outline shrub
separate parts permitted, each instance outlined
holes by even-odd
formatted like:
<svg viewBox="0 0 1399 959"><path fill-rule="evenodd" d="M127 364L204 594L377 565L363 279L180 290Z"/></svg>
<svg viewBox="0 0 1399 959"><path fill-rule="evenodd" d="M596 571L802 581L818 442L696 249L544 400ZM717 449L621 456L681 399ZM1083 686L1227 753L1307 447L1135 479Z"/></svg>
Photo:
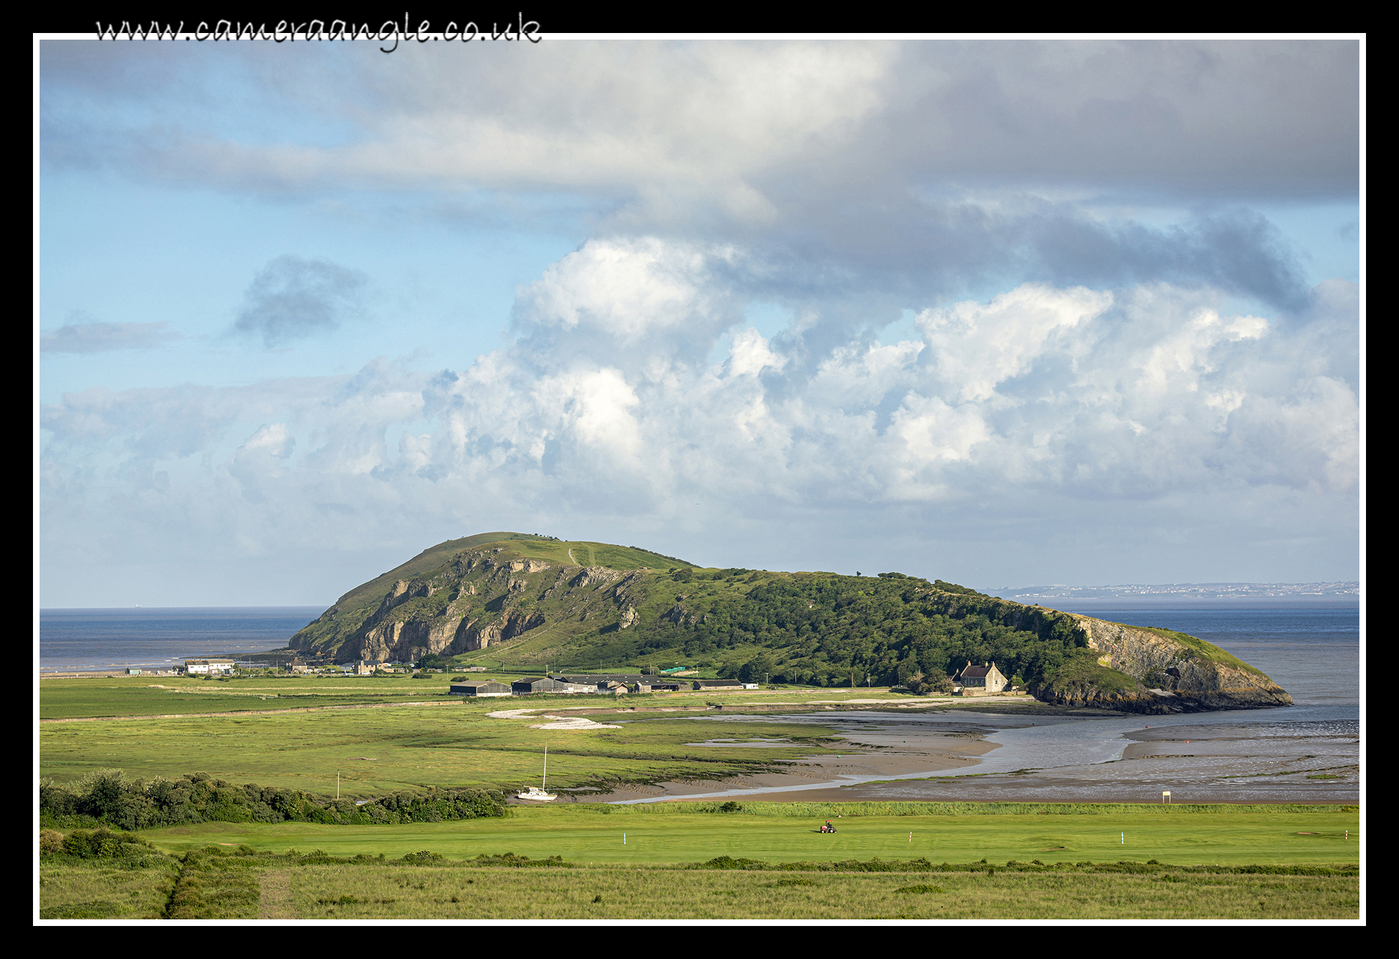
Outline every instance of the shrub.
<svg viewBox="0 0 1399 959"><path fill-rule="evenodd" d="M41 854L46 855L62 852L64 835L56 830L41 829L39 840Z"/></svg>
<svg viewBox="0 0 1399 959"><path fill-rule="evenodd" d="M154 847L147 841L136 836L114 833L106 829L99 829L95 831L74 830L62 838L61 852L81 859L118 858L143 854L154 851Z"/></svg>

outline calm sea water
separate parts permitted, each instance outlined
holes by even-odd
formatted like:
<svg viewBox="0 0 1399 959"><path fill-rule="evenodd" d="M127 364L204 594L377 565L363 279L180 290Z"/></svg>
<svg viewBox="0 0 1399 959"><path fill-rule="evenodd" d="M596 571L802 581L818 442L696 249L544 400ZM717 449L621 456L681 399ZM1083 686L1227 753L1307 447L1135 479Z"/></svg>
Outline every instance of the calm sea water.
<svg viewBox="0 0 1399 959"><path fill-rule="evenodd" d="M1263 671L1292 695L1297 707L1359 707L1361 687L1360 612L1358 604L1287 602L1252 601L1220 601L1210 605L1189 605L1178 603L1122 601L1075 605L1069 611L1121 623L1169 628L1207 640Z"/></svg>
<svg viewBox="0 0 1399 959"><path fill-rule="evenodd" d="M154 668L182 664L183 660L260 652L285 647L291 636L323 613L323 607L217 607L205 608L45 609L40 611L39 664L41 672L121 669L128 667Z"/></svg>

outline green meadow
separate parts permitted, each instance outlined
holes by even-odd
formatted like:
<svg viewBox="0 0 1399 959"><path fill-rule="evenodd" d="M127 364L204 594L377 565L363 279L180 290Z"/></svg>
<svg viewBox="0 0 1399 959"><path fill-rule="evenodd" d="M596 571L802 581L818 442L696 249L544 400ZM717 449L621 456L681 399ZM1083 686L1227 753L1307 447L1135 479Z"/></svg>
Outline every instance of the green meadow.
<svg viewBox="0 0 1399 959"><path fill-rule="evenodd" d="M907 870L889 870L873 863L850 863L826 868L716 868L709 863L680 866L608 866L581 868L566 864L330 862L323 857L224 856L192 854L183 861L178 879L170 869L119 872L70 865L49 870L42 892L41 918L345 920L479 920L758 919L800 921L871 919L1127 919L1358 920L1358 877L1355 869L1318 867L1285 871L1122 864L1058 867L974 864L961 868L921 863Z"/></svg>
<svg viewBox="0 0 1399 959"><path fill-rule="evenodd" d="M415 917L442 919L762 919L805 921L852 919L1187 919L1205 917L1244 919L1353 919L1359 915L1355 876L1266 876L1162 870L1139 876L1075 869L1060 873L940 871L875 874L840 872L712 871L613 867L602 869L437 869L418 867L361 871L314 866L285 873L287 918L372 919Z"/></svg>
<svg viewBox="0 0 1399 959"><path fill-rule="evenodd" d="M716 779L767 769L770 762L832 751L812 727L778 723L744 723L743 736L789 739L792 747L755 749L689 745L714 733L705 724L681 718L632 719L621 729L553 731L530 728L530 719L486 720L469 707L458 704L436 707L153 720L143 719L41 724L40 773L59 783L71 782L99 769L119 767L131 778L175 777L196 770L233 782L287 788L354 799L399 789L438 786L519 788L539 784L547 745L549 788L603 788L619 782L658 781L674 778Z"/></svg>
<svg viewBox="0 0 1399 959"><path fill-rule="evenodd" d="M1145 806L1078 804L752 803L735 810L713 802L622 806L515 807L505 819L379 827L205 824L149 830L142 837L154 847L137 869L49 856L41 866L40 918L299 919L762 919L795 920L909 918L1114 919L1355 919L1359 917L1358 811L1355 807ZM817 832L825 817L838 824L834 836Z"/></svg>
<svg viewBox="0 0 1399 959"><path fill-rule="evenodd" d="M772 763L840 751L819 727L761 720L743 723L742 738L787 740L791 746L765 749L692 745L717 734L714 725L696 719L712 713L703 694L669 694L628 697L618 705L603 696L468 700L444 695L450 678L276 678L255 676L228 680L115 678L107 679L44 679L40 688L40 773L61 785L103 768L121 768L131 778L177 777L197 770L230 781L357 798L397 789L439 786L518 788L539 783L546 745L549 750L549 786L565 789L596 789L620 782L650 782L676 778L720 779L769 769ZM540 715L496 720L485 714L499 710L569 708L597 707L590 719L620 728L563 731L530 728L545 721ZM762 696L797 706L812 699L843 700L859 695L807 692Z"/></svg>
<svg viewBox="0 0 1399 959"><path fill-rule="evenodd" d="M1052 863L1156 861L1183 865L1308 864L1359 862L1359 808L1330 806L1136 806L1123 804L739 803L741 811L722 812L720 803L669 802L623 806L580 804L511 808L507 818L391 826L352 827L298 823L259 824L209 823L149 830L142 835L165 851L178 853L210 845L245 846L275 852L320 850L336 856L379 855L394 858L425 849L458 861L509 852L534 859L557 857L584 864L659 864L704 861L720 856L769 862L926 859L937 862L1015 861ZM828 818L838 826L836 834L819 834L819 825Z"/></svg>
<svg viewBox="0 0 1399 959"><path fill-rule="evenodd" d="M278 677L263 675L222 679L153 676L119 677L43 678L40 682L40 716L41 720L240 712L452 700L448 693L450 681L445 674L417 681L407 676L371 677L297 676Z"/></svg>

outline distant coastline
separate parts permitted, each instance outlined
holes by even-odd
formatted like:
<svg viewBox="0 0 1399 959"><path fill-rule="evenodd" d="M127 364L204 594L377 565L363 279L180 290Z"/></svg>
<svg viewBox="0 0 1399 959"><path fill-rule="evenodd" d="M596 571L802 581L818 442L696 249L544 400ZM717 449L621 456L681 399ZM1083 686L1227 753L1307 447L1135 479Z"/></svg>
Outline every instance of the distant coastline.
<svg viewBox="0 0 1399 959"><path fill-rule="evenodd" d="M1005 600L1054 606L1056 602L1090 601L1094 602L1167 603L1199 602L1220 603L1248 603L1265 602L1271 605L1296 603L1357 604L1360 599L1360 584L1356 582L1333 582L1329 583L1234 583L1128 584L1109 586L1077 587L1062 585L993 588L986 591Z"/></svg>

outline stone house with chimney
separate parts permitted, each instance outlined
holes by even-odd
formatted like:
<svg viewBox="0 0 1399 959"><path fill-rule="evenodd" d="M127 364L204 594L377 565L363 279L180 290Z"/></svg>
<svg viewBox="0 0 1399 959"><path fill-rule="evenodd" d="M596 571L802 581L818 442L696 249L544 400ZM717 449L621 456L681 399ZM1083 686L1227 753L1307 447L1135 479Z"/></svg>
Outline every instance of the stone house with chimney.
<svg viewBox="0 0 1399 959"><path fill-rule="evenodd" d="M965 667L953 677L955 691L964 696L977 696L1003 692L1009 681L997 668L994 662L974 666L969 660Z"/></svg>

